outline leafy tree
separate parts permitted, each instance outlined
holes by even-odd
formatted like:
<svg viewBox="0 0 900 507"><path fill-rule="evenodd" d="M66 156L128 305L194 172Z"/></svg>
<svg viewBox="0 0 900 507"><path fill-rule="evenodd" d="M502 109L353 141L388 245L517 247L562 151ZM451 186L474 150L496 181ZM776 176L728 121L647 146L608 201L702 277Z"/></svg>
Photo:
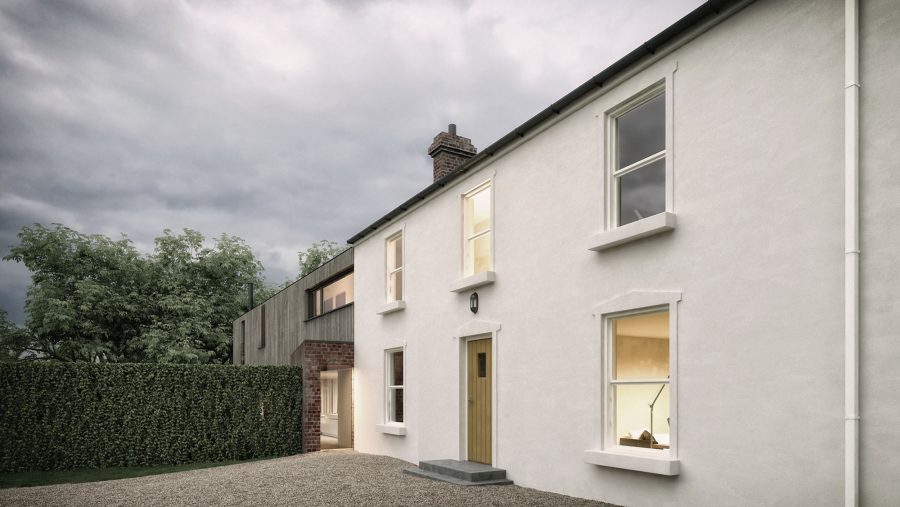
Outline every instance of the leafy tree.
<svg viewBox="0 0 900 507"><path fill-rule="evenodd" d="M149 282L147 264L127 238L116 241L101 235L84 235L58 224L49 229L39 224L32 227L24 227L18 235L20 242L5 259L24 263L32 273L32 282L26 297L26 329L33 339L28 350L40 357L72 361L118 361L124 359L127 343L139 334L141 326L150 321L146 309L150 303L146 289Z"/></svg>
<svg viewBox="0 0 900 507"><path fill-rule="evenodd" d="M0 310L0 362L11 362L21 358L26 359L32 357L26 353L33 339L29 334L26 329L17 326L8 320L7 312Z"/></svg>
<svg viewBox="0 0 900 507"><path fill-rule="evenodd" d="M346 245L341 245L335 242L327 240L323 240L313 243L307 250L298 252L300 271L299 276L302 277L307 275L332 258L346 250L350 246Z"/></svg>
<svg viewBox="0 0 900 507"><path fill-rule="evenodd" d="M134 342L147 359L156 362L227 362L231 355L232 321L246 309L246 283L264 287L263 268L243 239L224 234L215 240L215 247L203 247L204 238L200 233L185 228L182 234L174 235L168 229L156 241L155 254L150 257L156 293L157 308L154 321L143 329L142 336Z"/></svg>
<svg viewBox="0 0 900 507"><path fill-rule="evenodd" d="M32 273L32 283L26 298L26 324L23 330L4 324L0 330L4 346L12 355L65 361L223 363L230 359L231 321L245 309L245 284L251 282L263 287L262 267L244 240L223 234L208 248L201 233L187 229L177 235L168 230L156 239L155 253L141 256L127 237L114 241L103 235L85 235L58 224L50 228L38 225L22 228L18 236L20 241L4 259L24 263Z"/></svg>

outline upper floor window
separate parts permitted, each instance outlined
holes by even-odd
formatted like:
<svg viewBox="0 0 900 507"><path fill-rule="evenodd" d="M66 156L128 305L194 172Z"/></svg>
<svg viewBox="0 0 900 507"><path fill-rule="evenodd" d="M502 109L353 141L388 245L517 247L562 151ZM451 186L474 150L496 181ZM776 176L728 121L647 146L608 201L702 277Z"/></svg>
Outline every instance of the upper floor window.
<svg viewBox="0 0 900 507"><path fill-rule="evenodd" d="M666 102L664 85L658 85L630 100L611 113L611 142L610 146L611 174L611 226L622 226L666 211Z"/></svg>
<svg viewBox="0 0 900 507"><path fill-rule="evenodd" d="M403 301L403 268L404 264L403 253L403 233L400 232L386 239L386 282L387 302Z"/></svg>
<svg viewBox="0 0 900 507"><path fill-rule="evenodd" d="M354 302L354 276L352 272L323 285L313 290L310 296L310 317L318 316L333 311L350 304Z"/></svg>
<svg viewBox="0 0 900 507"><path fill-rule="evenodd" d="M468 276L483 272L492 270L492 195L491 182L488 181L463 196L464 212L464 275Z"/></svg>

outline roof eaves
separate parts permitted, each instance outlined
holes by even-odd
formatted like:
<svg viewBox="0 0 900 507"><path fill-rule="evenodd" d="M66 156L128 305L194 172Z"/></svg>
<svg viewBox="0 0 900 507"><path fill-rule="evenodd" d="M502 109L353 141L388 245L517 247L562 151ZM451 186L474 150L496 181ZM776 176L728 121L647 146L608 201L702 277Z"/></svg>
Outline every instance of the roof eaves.
<svg viewBox="0 0 900 507"><path fill-rule="evenodd" d="M717 16L728 6L749 0L708 0L680 19L585 82L496 141L458 168L431 184L413 197L349 239L347 243L352 245L375 231L384 223L409 210L412 205L424 200L430 195L465 173L487 157L491 157L503 148L515 140L522 138L533 128L551 117L561 114L564 109L592 91L602 86L613 77L647 56L652 56L661 47L694 26L711 17Z"/></svg>

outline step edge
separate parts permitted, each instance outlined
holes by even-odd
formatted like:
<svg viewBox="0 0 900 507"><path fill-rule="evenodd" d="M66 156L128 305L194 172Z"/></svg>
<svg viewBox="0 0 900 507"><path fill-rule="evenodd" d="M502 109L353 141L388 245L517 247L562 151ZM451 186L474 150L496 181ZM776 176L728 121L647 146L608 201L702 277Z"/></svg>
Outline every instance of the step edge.
<svg viewBox="0 0 900 507"><path fill-rule="evenodd" d="M505 485L513 485L513 481L505 478L486 481L469 481L457 477L449 476L417 468L404 469L403 472L412 476L454 484L462 486L482 486Z"/></svg>

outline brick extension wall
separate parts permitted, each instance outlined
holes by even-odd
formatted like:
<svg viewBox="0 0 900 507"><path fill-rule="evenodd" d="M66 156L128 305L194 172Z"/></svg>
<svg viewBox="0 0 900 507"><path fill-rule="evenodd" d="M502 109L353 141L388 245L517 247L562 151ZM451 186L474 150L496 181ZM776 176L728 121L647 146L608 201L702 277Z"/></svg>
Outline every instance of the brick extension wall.
<svg viewBox="0 0 900 507"><path fill-rule="evenodd" d="M320 428L321 396L320 375L321 371L352 368L354 364L354 354L353 343L334 342L304 341L293 355L291 363L302 366L303 384L302 452L315 452L320 450ZM351 448L353 445L352 424L351 420Z"/></svg>

